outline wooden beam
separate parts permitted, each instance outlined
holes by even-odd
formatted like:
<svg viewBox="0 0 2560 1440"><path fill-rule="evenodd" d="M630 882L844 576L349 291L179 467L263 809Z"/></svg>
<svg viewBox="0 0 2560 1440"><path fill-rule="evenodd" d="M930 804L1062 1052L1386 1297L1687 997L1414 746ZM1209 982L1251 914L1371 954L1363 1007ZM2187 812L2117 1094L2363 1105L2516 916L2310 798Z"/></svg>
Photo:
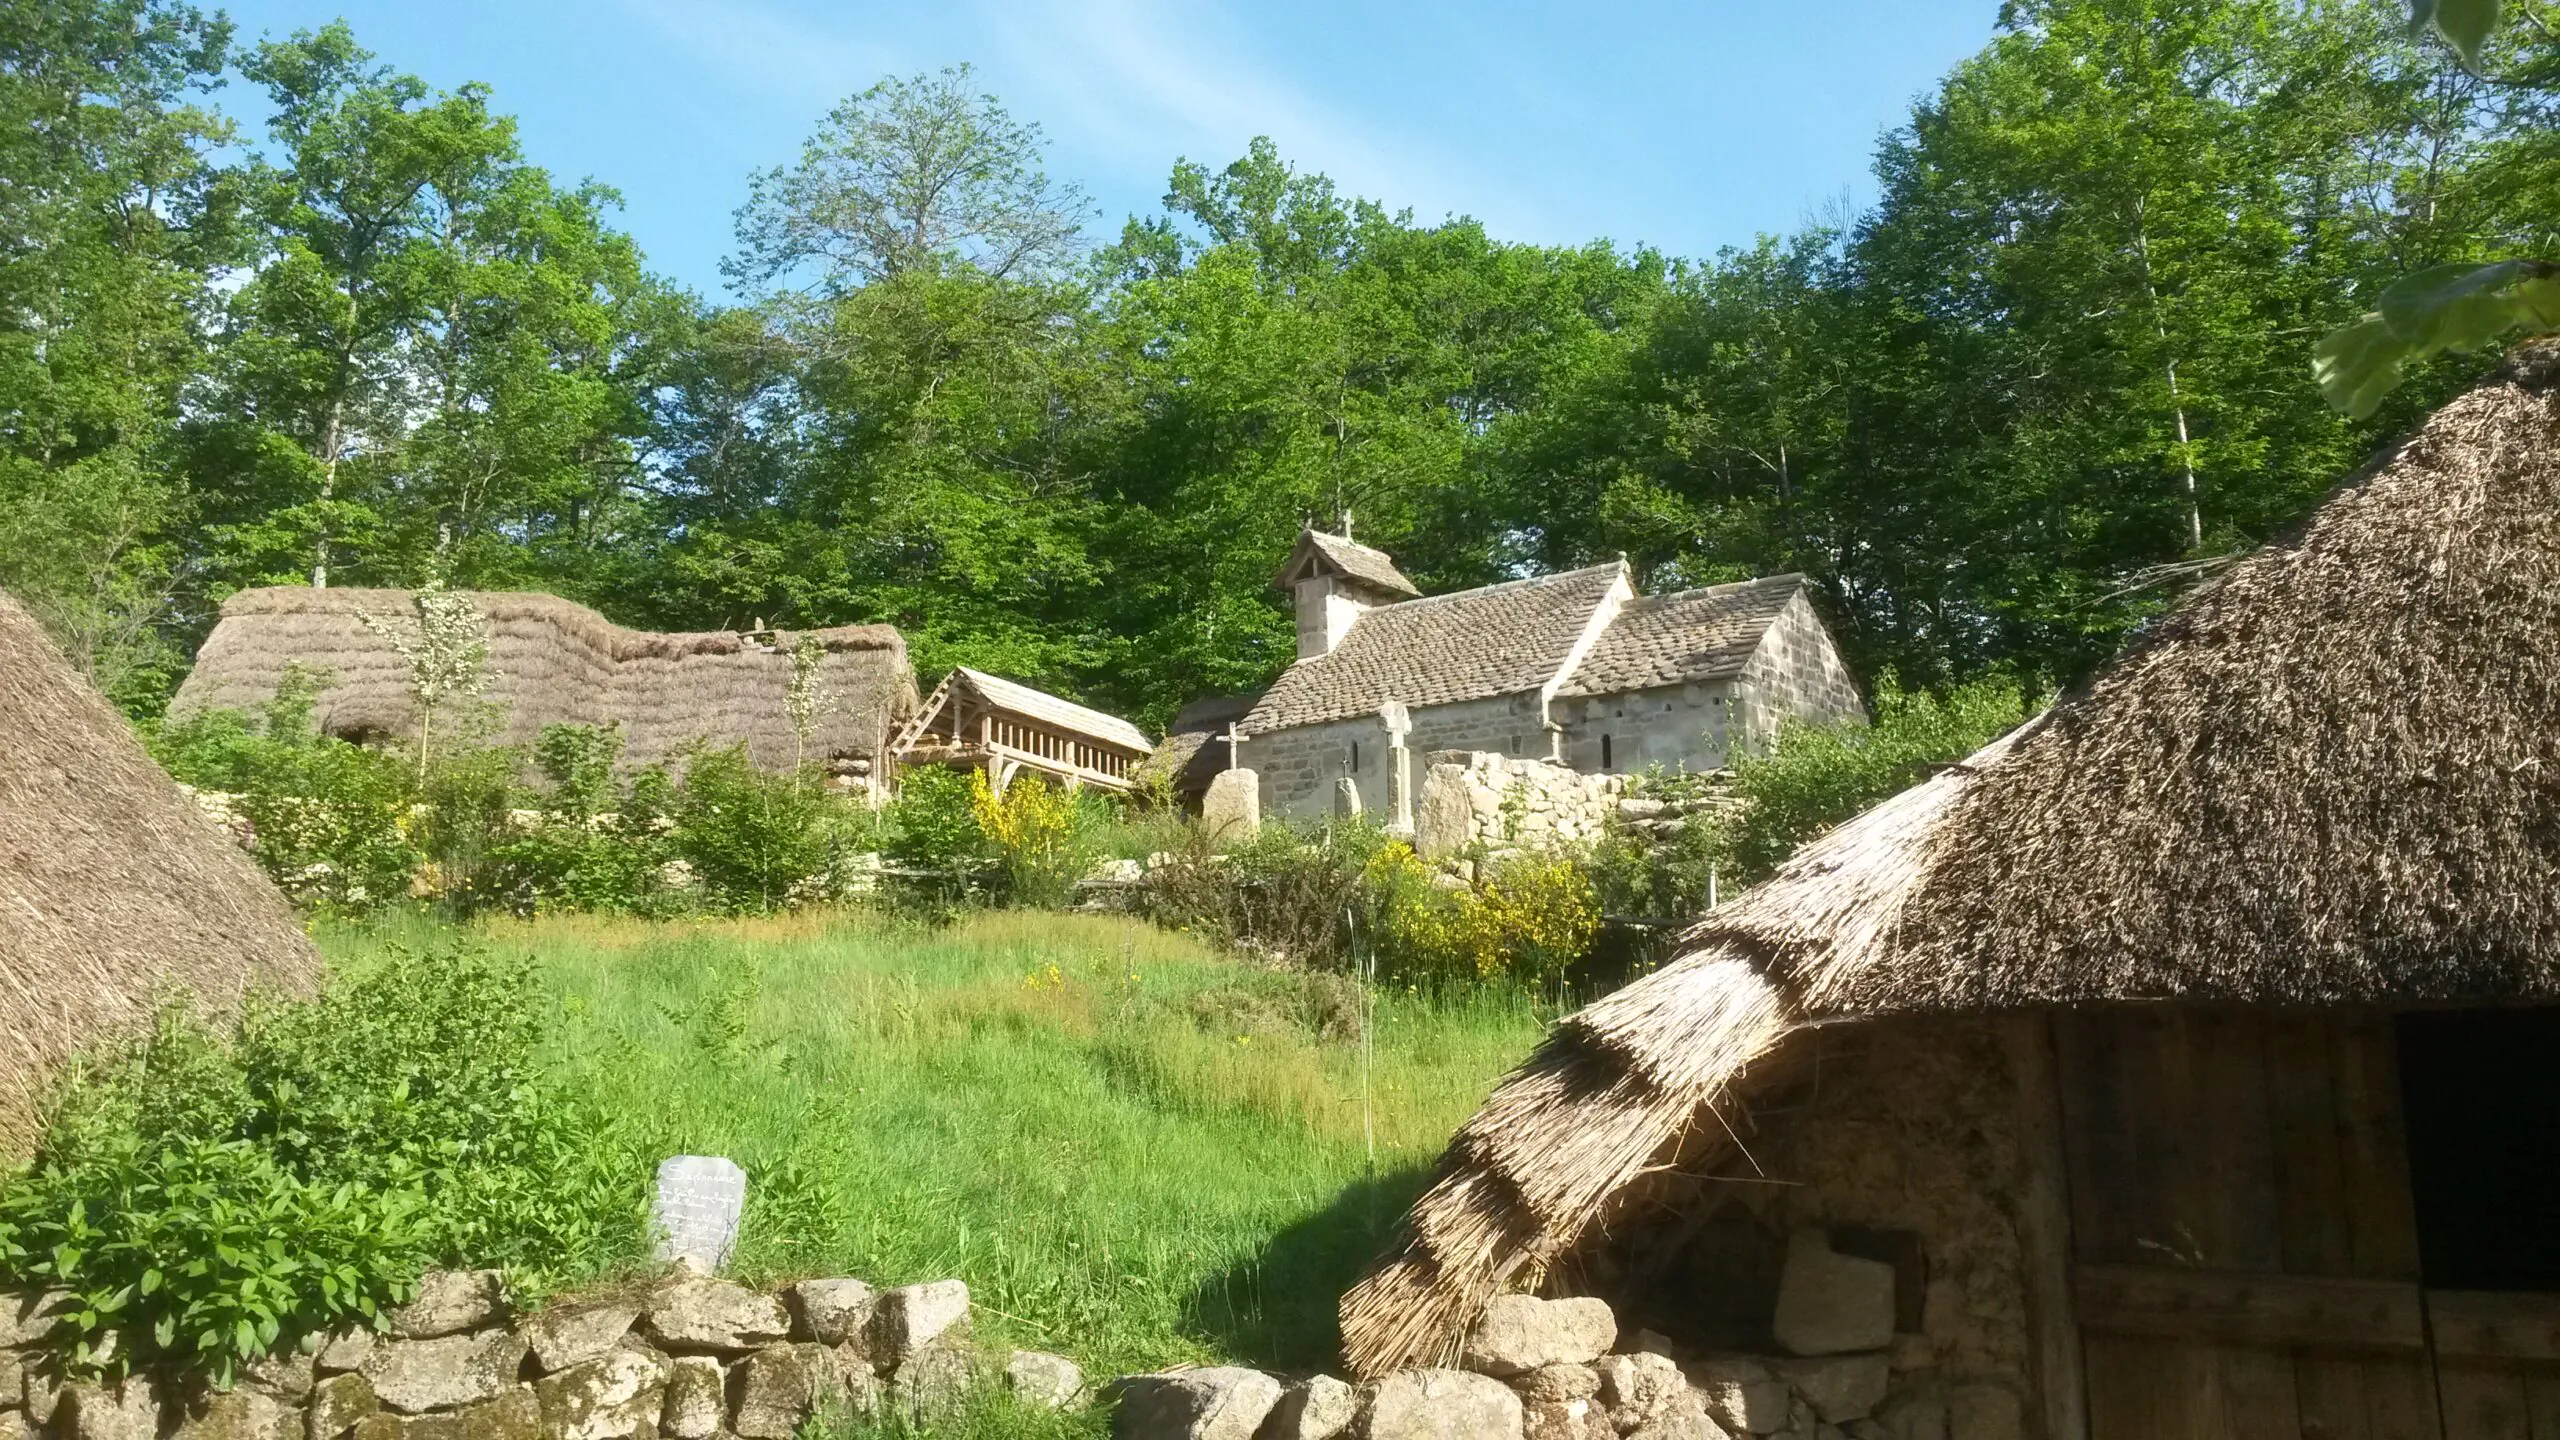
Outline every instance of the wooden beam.
<svg viewBox="0 0 2560 1440"><path fill-rule="evenodd" d="M2437 1354L2448 1357L2547 1361L2560 1360L2560 1294L2428 1290L2424 1298Z"/></svg>
<svg viewBox="0 0 2560 1440"><path fill-rule="evenodd" d="M2071 1238L2059 1084L2050 1019L2041 1012L2009 1017L2004 1031L2019 1108L2020 1187L2018 1213L2030 1357L2033 1365L2043 1440L2088 1440L2088 1422L2084 1355L2071 1292Z"/></svg>
<svg viewBox="0 0 2560 1440"><path fill-rule="evenodd" d="M2354 1352L2420 1352L2426 1348L2426 1319L2419 1287L2406 1282L2126 1265L2075 1266L2073 1279L2078 1321L2086 1331L2248 1345L2295 1345Z"/></svg>

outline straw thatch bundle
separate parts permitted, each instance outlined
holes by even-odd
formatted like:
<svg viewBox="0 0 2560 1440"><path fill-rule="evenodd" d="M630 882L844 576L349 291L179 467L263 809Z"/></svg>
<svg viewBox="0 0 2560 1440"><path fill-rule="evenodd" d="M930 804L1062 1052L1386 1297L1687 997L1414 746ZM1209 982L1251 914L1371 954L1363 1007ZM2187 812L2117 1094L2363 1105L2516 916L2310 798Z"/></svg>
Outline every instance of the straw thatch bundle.
<svg viewBox="0 0 2560 1440"><path fill-rule="evenodd" d="M486 624L489 684L483 698L496 713L498 743L526 744L548 724L622 725L629 765L654 763L701 739L722 745L744 740L758 765L787 768L797 752L788 702L798 635L777 631L769 646L732 631L664 635L623 629L583 606L546 594L471 591ZM178 715L211 708L251 709L270 699L294 662L326 673L316 720L328 732L353 737L398 737L415 732L417 717L405 662L362 618L368 614L405 624L416 615L412 591L273 587L240 592L229 600L172 707ZM902 636L889 626L848 626L810 632L824 649L819 671L824 701L805 758L877 758L889 734L918 704Z"/></svg>
<svg viewBox="0 0 2560 1440"><path fill-rule="evenodd" d="M140 1029L162 999L182 991L210 1010L234 1007L248 985L298 992L316 984L320 961L284 901L242 851L192 804L136 743L122 717L76 676L25 610L0 593L0 793L0 1156L22 1155L31 1143L47 1083L62 1061L85 1049Z"/></svg>
<svg viewBox="0 0 2560 1440"><path fill-rule="evenodd" d="M2167 998L2303 1004L2560 995L2560 667L2560 345L2521 351L2503 375L2451 404L2317 513L2298 538L2257 551L2187 598L2085 691L1962 764L1844 824L1684 936L1682 959L1567 1019L1459 1134L1411 1217L1407 1242L1343 1300L1346 1351L1364 1374L1439 1358L1492 1294L1564 1256L1665 1166L1694 1170L1729 1153L1797 1031L1874 1015Z"/></svg>

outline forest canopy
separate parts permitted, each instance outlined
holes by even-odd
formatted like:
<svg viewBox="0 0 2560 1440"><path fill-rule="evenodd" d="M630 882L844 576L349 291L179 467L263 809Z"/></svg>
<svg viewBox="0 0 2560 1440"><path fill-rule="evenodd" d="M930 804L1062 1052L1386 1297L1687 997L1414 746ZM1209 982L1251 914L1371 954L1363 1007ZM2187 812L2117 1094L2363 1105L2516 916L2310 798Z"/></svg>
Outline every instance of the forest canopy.
<svg viewBox="0 0 2560 1440"><path fill-rule="evenodd" d="M1185 700L1263 683L1295 653L1272 573L1303 522L1348 513L1429 592L1625 556L1656 589L1797 569L1816 577L1855 664L1921 688L2004 670L2040 685L2079 677L2195 575L2277 534L2487 359L2434 359L2359 420L2325 405L2308 363L2314 341L2364 316L2394 279L2434 267L2552 252L2560 47L2519 25L2466 65L2380 0L2012 0L1995 37L1877 140L1874 203L1860 213L1702 258L1617 243L1538 247L1343 193L1263 140L1232 161L1173 159L1161 208L1107 233L1077 186L1046 173L1043 136L958 69L883 80L817 121L804 151L753 177L724 296L694 295L651 273L606 187L543 170L485 87L437 91L366 51L344 25L250 43L218 16L162 0L0 0L0 582L36 610L78 664L137 715L161 704L224 595L259 583L422 584L554 590L639 627L896 623L927 673L967 662L1159 723ZM223 85L254 91L264 128L249 134L219 105Z"/></svg>

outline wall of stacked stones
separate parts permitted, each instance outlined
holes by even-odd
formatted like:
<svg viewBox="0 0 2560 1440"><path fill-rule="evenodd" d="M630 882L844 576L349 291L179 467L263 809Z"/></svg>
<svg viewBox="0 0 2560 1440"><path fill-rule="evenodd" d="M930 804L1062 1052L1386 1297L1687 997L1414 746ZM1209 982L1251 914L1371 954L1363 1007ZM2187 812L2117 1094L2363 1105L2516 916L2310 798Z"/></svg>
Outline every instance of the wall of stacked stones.
<svg viewBox="0 0 2560 1440"><path fill-rule="evenodd" d="M1488 752L1442 751L1425 756L1416 809L1416 850L1426 858L1446 859L1480 846L1485 852L1544 849L1596 840L1627 794L1627 776L1587 774L1543 761Z"/></svg>
<svg viewBox="0 0 2560 1440"><path fill-rule="evenodd" d="M1347 775L1359 789L1365 814L1386 819L1392 803L1389 737L1383 722L1373 715L1251 736L1242 745L1242 762L1260 776L1263 816L1300 821L1321 820L1333 813L1336 782ZM1534 692L1522 695L1412 709L1407 747L1413 768L1410 780L1418 796L1425 756L1437 750L1472 750L1544 756L1548 742Z"/></svg>
<svg viewBox="0 0 2560 1440"><path fill-rule="evenodd" d="M1650 767L1697 772L1717 770L1728 766L1736 688L1732 680L1696 682L1603 696L1558 699L1552 711L1565 732L1565 761L1574 769L1589 772L1638 772Z"/></svg>
<svg viewBox="0 0 2560 1440"><path fill-rule="evenodd" d="M990 1352L972 1343L968 1289L954 1280L879 1291L856 1279L813 1279L771 1294L683 1271L657 1283L521 1316L510 1311L497 1271L431 1273L413 1303L391 1312L384 1331L354 1330L250 1365L232 1389L145 1377L65 1382L44 1343L65 1304L57 1295L0 1295L0 1437L75 1440L716 1440L788 1440L811 1418L898 1406L928 1416L978 1385L1008 1385L1026 1403L1055 1408L1084 1402L1084 1379L1070 1360L1038 1352Z"/></svg>
<svg viewBox="0 0 2560 1440"><path fill-rule="evenodd" d="M1773 744L1786 717L1816 723L1868 717L1857 685L1806 595L1799 594L1786 606L1744 668L1736 698L1743 741L1756 749Z"/></svg>

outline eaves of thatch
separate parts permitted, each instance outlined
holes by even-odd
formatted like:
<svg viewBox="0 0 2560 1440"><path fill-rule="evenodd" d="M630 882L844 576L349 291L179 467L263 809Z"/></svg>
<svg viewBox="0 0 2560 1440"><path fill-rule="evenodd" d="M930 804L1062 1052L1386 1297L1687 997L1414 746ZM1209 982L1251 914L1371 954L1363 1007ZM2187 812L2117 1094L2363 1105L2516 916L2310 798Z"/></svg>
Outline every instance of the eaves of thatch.
<svg viewBox="0 0 2560 1440"><path fill-rule="evenodd" d="M2499 377L2455 401L2324 504L2297 537L2253 553L2189 596L2085 690L1981 753L1841 826L1686 934L1676 962L1566 1019L1457 1135L1393 1253L1342 1301L1347 1358L1364 1374L1443 1357L1487 1299L1565 1255L1668 1165L1696 1172L1740 1151L1745 1109L1809 1030L1872 1017L2165 1000L2287 1005L2548 999L2560 994L2560 561L2560 345L2523 350Z"/></svg>
<svg viewBox="0 0 2560 1440"><path fill-rule="evenodd" d="M73 672L30 616L4 593L0 596L0 781L0 1159L22 1156L32 1143L48 1087L65 1060L141 1033L161 1002L186 1000L214 1014L229 1011L252 986L290 994L316 985L321 962L284 900L226 833L205 817L138 745L122 717Z"/></svg>
<svg viewBox="0 0 2560 1440"><path fill-rule="evenodd" d="M695 742L746 743L756 764L778 769L804 759L877 758L890 734L914 712L918 696L902 636L889 625L849 626L805 632L819 643L820 706L807 746L801 745L788 708L799 633L746 636L736 632L656 633L626 629L571 601L538 593L470 592L486 623L489 703L499 743L529 743L546 724L620 725L628 765L664 761ZM212 708L251 709L273 697L292 663L326 674L315 718L324 729L340 735L398 737L417 724L405 663L364 620L369 615L404 623L415 615L413 591L267 587L231 597L171 708L178 715Z"/></svg>

